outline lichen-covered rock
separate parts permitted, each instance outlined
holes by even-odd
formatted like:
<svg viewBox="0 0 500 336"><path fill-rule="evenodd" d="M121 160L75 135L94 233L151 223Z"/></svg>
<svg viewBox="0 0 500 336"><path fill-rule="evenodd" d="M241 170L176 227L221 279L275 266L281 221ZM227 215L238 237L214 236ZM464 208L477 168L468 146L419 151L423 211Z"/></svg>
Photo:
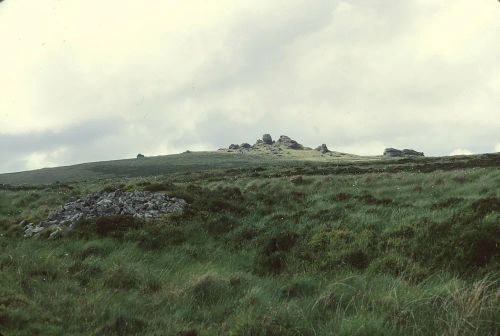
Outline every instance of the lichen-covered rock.
<svg viewBox="0 0 500 336"><path fill-rule="evenodd" d="M424 156L424 154L423 152L419 152L412 149L403 149L402 152L404 156Z"/></svg>
<svg viewBox="0 0 500 336"><path fill-rule="evenodd" d="M264 134L262 138L262 142L265 144L272 145L273 143L273 142L272 138L270 134Z"/></svg>
<svg viewBox="0 0 500 336"><path fill-rule="evenodd" d="M386 148L384 151L383 156L396 157L398 157L403 156L402 151L394 148Z"/></svg>
<svg viewBox="0 0 500 336"><path fill-rule="evenodd" d="M326 154L330 152L330 151L327 146L326 144L322 144L322 145L317 147L316 150L321 152L322 154Z"/></svg>
<svg viewBox="0 0 500 336"><path fill-rule="evenodd" d="M282 135L276 143L278 145L282 145L288 148L293 149L303 149L303 146L296 141L285 135Z"/></svg>
<svg viewBox="0 0 500 336"><path fill-rule="evenodd" d="M101 192L88 195L85 198L70 202L51 212L46 220L37 224L21 222L24 227L25 237L31 237L49 229L51 233L50 238L58 237L64 231L71 231L80 220L93 218L120 215L128 216L145 219L157 217L163 214L181 211L187 206L186 200L168 196L164 194L144 191L124 192L118 190L114 192Z"/></svg>

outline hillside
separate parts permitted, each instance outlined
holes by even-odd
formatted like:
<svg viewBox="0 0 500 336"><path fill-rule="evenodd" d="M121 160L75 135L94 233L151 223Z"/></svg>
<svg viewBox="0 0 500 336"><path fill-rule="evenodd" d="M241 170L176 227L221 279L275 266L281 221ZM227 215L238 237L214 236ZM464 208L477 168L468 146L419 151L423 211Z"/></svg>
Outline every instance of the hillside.
<svg viewBox="0 0 500 336"><path fill-rule="evenodd" d="M0 175L0 296L0 333L6 335L389 335L497 335L500 328L500 154L435 158L419 157L357 157L335 152L328 156L310 148L277 155L265 149L253 152L237 149L95 163ZM113 216L83 220L73 231L49 240L47 234L25 239L21 220L37 223L46 219L50 212L64 204L94 193L112 192L158 192L186 200L190 205L181 213L173 213L149 220Z"/></svg>
<svg viewBox="0 0 500 336"><path fill-rule="evenodd" d="M63 167L47 168L23 172L4 174L0 174L0 184L49 184L57 181L62 182L89 180L104 178L150 176L183 172L188 172L245 167L258 167L264 165L280 165L295 164L301 161L324 162L346 162L379 159L375 157L371 158L333 152L325 155L314 149L293 150L278 146L283 153L276 153L269 148L260 146L250 151L236 150L229 150L210 152L187 152L180 154L119 160L88 163Z"/></svg>

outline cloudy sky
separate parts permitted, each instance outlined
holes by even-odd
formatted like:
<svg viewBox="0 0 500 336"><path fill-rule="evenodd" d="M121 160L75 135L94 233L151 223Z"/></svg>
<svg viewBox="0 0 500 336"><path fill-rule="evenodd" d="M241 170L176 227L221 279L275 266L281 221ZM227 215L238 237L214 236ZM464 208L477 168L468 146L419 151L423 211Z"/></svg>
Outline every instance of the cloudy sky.
<svg viewBox="0 0 500 336"><path fill-rule="evenodd" d="M232 143L253 142L264 133L286 134L310 147L325 143L332 149L359 154L381 154L385 147L413 148L431 155L492 152L500 150L500 3L496 0L414 0L398 1L376 0L216 0L150 0L146 1L124 0L4 0L0 5L0 173L83 162L133 157L140 152L146 155L170 154L187 150L212 150Z"/></svg>

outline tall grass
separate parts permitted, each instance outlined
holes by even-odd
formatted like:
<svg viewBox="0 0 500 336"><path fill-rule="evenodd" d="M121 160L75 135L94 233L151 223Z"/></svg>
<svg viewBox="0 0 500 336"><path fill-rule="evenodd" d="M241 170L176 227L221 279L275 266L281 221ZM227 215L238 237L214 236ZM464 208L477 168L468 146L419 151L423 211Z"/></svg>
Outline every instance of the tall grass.
<svg viewBox="0 0 500 336"><path fill-rule="evenodd" d="M99 182L73 183L63 190L49 187L45 190L0 190L0 333L7 335L497 335L500 329L499 232L500 171L494 168L464 168L423 173L415 171L392 172L334 173L317 166L298 165L286 167L265 166L251 173L245 170L220 171L141 178L117 178ZM40 220L52 209L72 198L94 191L117 188L154 190L185 198L191 205L186 212L144 222L115 217L83 222L73 234L58 240L24 239L18 222L23 219ZM380 163L363 167L382 169Z"/></svg>

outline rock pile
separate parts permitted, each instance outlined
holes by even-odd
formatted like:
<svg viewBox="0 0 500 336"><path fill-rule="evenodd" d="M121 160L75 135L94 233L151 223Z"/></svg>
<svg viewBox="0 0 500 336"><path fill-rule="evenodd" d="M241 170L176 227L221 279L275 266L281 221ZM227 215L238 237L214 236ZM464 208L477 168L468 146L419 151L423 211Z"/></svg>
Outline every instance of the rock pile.
<svg viewBox="0 0 500 336"><path fill-rule="evenodd" d="M393 148L386 148L384 151L383 156L394 157L414 156L424 156L424 152L418 152L414 150L410 149L406 149L400 150Z"/></svg>
<svg viewBox="0 0 500 336"><path fill-rule="evenodd" d="M227 149L223 148L219 149L219 151L242 151L263 148L269 149L274 152L281 150L281 147L298 150L306 148L296 141L285 135L280 136L279 140L275 141L271 138L273 137L269 134L264 134L260 140L259 138L253 146L247 143L243 143L240 145L235 144L231 144Z"/></svg>
<svg viewBox="0 0 500 336"><path fill-rule="evenodd" d="M278 140L276 143L278 145L282 145L288 148L293 149L303 149L303 146L296 141L285 135L282 135Z"/></svg>
<svg viewBox="0 0 500 336"><path fill-rule="evenodd" d="M28 223L24 221L20 223L24 227L25 237L30 237L38 234L47 229L51 231L50 238L59 235L62 231L74 229L77 224L80 220L101 217L117 215L122 215L145 219L157 217L163 214L181 211L188 205L185 200L167 196L163 194L143 191L127 192L118 191L112 192L102 192L90 194L84 198L66 204L57 210L50 213L47 220L43 221L38 224Z"/></svg>

